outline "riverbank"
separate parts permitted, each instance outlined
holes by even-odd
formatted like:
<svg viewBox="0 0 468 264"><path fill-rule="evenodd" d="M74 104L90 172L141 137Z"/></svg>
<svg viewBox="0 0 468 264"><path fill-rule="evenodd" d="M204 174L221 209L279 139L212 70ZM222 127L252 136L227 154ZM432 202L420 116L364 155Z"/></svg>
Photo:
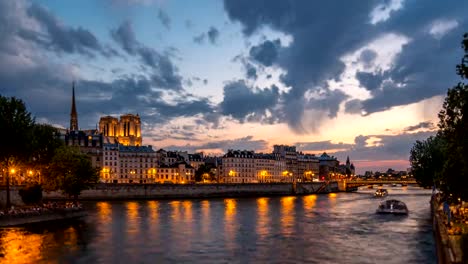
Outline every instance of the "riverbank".
<svg viewBox="0 0 468 264"><path fill-rule="evenodd" d="M184 199L232 197L247 197L270 196L297 195L338 192L338 182L311 182L309 183L259 183L237 184L98 184L91 189L83 191L78 199L83 200L119 200L160 199ZM44 199L55 200L62 200L68 198L59 192L44 193Z"/></svg>
<svg viewBox="0 0 468 264"><path fill-rule="evenodd" d="M9 213L0 215L0 227L8 227L17 226L36 223L43 222L56 221L77 218L82 217L87 215L86 211L81 208L59 208L61 209L48 210L34 211L30 211L26 213Z"/></svg>
<svg viewBox="0 0 468 264"><path fill-rule="evenodd" d="M454 235L449 231L447 215L443 211L442 205L441 201L437 198L438 196L434 195L431 200L431 209L433 221L433 225L434 239L435 239L438 262L439 263L455 264L460 263L468 263L468 253L463 251L463 243L467 243L467 241L463 241L463 236L460 234Z"/></svg>

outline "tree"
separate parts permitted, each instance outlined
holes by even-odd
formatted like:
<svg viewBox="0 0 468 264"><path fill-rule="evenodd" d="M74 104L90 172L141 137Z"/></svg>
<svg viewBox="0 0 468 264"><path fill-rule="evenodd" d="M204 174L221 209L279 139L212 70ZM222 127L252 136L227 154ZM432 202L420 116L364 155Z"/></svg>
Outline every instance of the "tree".
<svg viewBox="0 0 468 264"><path fill-rule="evenodd" d="M89 157L81 152L77 147L63 146L58 148L50 164L48 172L45 175L44 188L49 191L54 190L60 190L65 194L75 199L76 201L82 190L85 190L93 186L98 181L99 177L98 170L92 167L91 161Z"/></svg>
<svg viewBox="0 0 468 264"><path fill-rule="evenodd" d="M37 169L43 170L47 169L48 166L54 156L56 150L64 144L62 140L60 140L59 133L57 129L49 125L45 124L35 124L33 127L33 136L31 142L30 142L32 150L32 157L30 161L31 165Z"/></svg>
<svg viewBox="0 0 468 264"><path fill-rule="evenodd" d="M13 158L19 161L23 161L29 159L30 147L30 143L32 135L32 129L34 125L34 120L31 116L22 100L18 99L14 97L8 98L0 95L0 131L2 131L2 140L0 140L0 162L5 163L9 158Z"/></svg>
<svg viewBox="0 0 468 264"><path fill-rule="evenodd" d="M199 166L195 173L195 181L198 182L205 180L213 181L215 176L213 172L211 170L212 168L213 167L206 164L203 164Z"/></svg>
<svg viewBox="0 0 468 264"><path fill-rule="evenodd" d="M439 136L431 137L424 141L416 141L412 148L410 152L410 163L412 168L413 176L416 180L420 186L427 187L432 187L435 182L438 186L441 179L441 175L443 168L445 157L445 143L443 139Z"/></svg>
<svg viewBox="0 0 468 264"><path fill-rule="evenodd" d="M21 189L19 191L19 195L21 196L22 200L25 204L32 204L39 203L42 199L42 186L36 183L32 184L29 184Z"/></svg>
<svg viewBox="0 0 468 264"><path fill-rule="evenodd" d="M444 166L443 173L444 185L445 191L458 197L468 199L468 158L467 160L468 149L468 85L461 82L453 88L448 90L447 96L443 104L443 108L439 114L439 134L446 142L446 160ZM468 79L468 34L465 34L462 44L465 54L461 61L461 64L457 65L457 73L462 79Z"/></svg>

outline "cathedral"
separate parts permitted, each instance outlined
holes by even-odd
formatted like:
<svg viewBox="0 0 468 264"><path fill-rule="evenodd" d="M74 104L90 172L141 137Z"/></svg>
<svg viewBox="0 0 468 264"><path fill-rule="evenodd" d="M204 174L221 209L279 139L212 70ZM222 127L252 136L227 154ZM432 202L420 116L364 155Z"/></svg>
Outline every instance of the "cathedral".
<svg viewBox="0 0 468 264"><path fill-rule="evenodd" d="M73 81L72 90L72 97L70 119L70 126L66 138L66 143L69 145L90 146L102 146L103 143L118 144L126 146L141 146L142 142L141 131L141 123L139 115L127 114L121 115L120 119L110 116L101 117L99 123L99 129L80 130L78 124L78 116L76 108L75 95L75 85ZM101 143L97 144L94 142L88 142L99 135Z"/></svg>
<svg viewBox="0 0 468 264"><path fill-rule="evenodd" d="M101 117L99 123L99 132L102 133L105 138L106 143L112 143L110 144L118 143L125 146L141 146L142 142L141 131L141 123L139 115L126 114L120 116L120 121L117 117L107 116Z"/></svg>

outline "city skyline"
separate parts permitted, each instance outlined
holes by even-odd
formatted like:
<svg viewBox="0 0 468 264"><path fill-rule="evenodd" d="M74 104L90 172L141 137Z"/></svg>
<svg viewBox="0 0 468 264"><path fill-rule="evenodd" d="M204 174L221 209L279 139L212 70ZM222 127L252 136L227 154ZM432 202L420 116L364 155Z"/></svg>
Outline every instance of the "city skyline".
<svg viewBox="0 0 468 264"><path fill-rule="evenodd" d="M296 145L300 152L319 154L325 151L342 161L349 155L361 175L366 170L407 169L410 149L413 143L434 134L437 127L437 116L447 89L459 82L454 69L460 58L460 39L467 26L468 3L424 3L401 1L361 1L357 3L308 3L229 1L210 1L198 2L135 0L84 1L69 3L50 1L0 1L0 17L4 39L0 44L0 94L22 98L38 121L68 128L72 81L76 81L75 88L80 129L95 128L100 116L132 113L141 115L143 144L169 149L222 153L229 149L243 149L267 152L276 144ZM256 10L251 13L241 12L248 9Z"/></svg>

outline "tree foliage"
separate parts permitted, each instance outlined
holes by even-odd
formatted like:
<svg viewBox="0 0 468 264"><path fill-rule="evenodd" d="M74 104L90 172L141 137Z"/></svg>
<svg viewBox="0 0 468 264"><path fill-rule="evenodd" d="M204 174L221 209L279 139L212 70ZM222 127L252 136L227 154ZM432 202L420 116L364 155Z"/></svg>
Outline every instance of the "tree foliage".
<svg viewBox="0 0 468 264"><path fill-rule="evenodd" d="M215 176L211 169L213 168L213 167L207 164L202 164L195 172L195 180L196 182L200 182L204 180L213 181L214 181Z"/></svg>
<svg viewBox="0 0 468 264"><path fill-rule="evenodd" d="M20 161L23 161L28 159L30 151L30 143L32 136L32 128L34 125L34 120L31 115L27 110L23 101L14 97L8 98L0 95L0 131L2 131L2 138L0 141L0 161L5 162L10 158Z"/></svg>
<svg viewBox="0 0 468 264"><path fill-rule="evenodd" d="M453 88L448 90L447 96L443 104L443 108L439 114L439 134L446 142L446 159L443 171L444 186L446 192L465 199L468 199L468 108L468 84L460 82ZM468 34L465 34L462 44L465 54L457 68L457 73L463 79L468 79Z"/></svg>
<svg viewBox="0 0 468 264"><path fill-rule="evenodd" d="M443 139L438 136L430 137L426 140L422 141L417 140L410 152L410 163L412 168L412 172L414 177L420 186L427 187L432 187L434 184L439 185L441 178L441 174L443 169L443 165L445 160L445 143Z"/></svg>
<svg viewBox="0 0 468 264"><path fill-rule="evenodd" d="M35 124L33 127L33 135L32 139L30 143L33 150L31 154L32 156L31 162L33 166L40 168L47 168L48 164L51 162L56 150L63 145L64 145L63 141L59 139L59 133L57 129L49 125L45 124Z"/></svg>
<svg viewBox="0 0 468 264"><path fill-rule="evenodd" d="M410 160L415 177L418 177L424 185L428 184L431 178L435 179L442 191L447 195L452 195L468 201L468 112L468 85L460 81L456 86L448 90L442 109L439 113L439 130L436 138L430 138L424 142L416 142L411 152L411 156ZM460 76L462 80L468 79L468 34L465 34L461 44L464 51L464 55L461 60L460 64L456 66L456 73ZM442 151L442 161L434 160L433 153L438 153Z"/></svg>
<svg viewBox="0 0 468 264"><path fill-rule="evenodd" d="M19 194L21 197L22 201L26 204L32 204L39 203L42 199L42 186L36 183L35 184L31 184L26 186L19 190Z"/></svg>
<svg viewBox="0 0 468 264"><path fill-rule="evenodd" d="M83 189L85 190L93 186L98 181L99 177L97 169L93 168L89 157L81 153L77 147L61 146L63 147L58 148L50 164L48 171L45 176L44 188L47 190L60 190L65 194L76 199Z"/></svg>

